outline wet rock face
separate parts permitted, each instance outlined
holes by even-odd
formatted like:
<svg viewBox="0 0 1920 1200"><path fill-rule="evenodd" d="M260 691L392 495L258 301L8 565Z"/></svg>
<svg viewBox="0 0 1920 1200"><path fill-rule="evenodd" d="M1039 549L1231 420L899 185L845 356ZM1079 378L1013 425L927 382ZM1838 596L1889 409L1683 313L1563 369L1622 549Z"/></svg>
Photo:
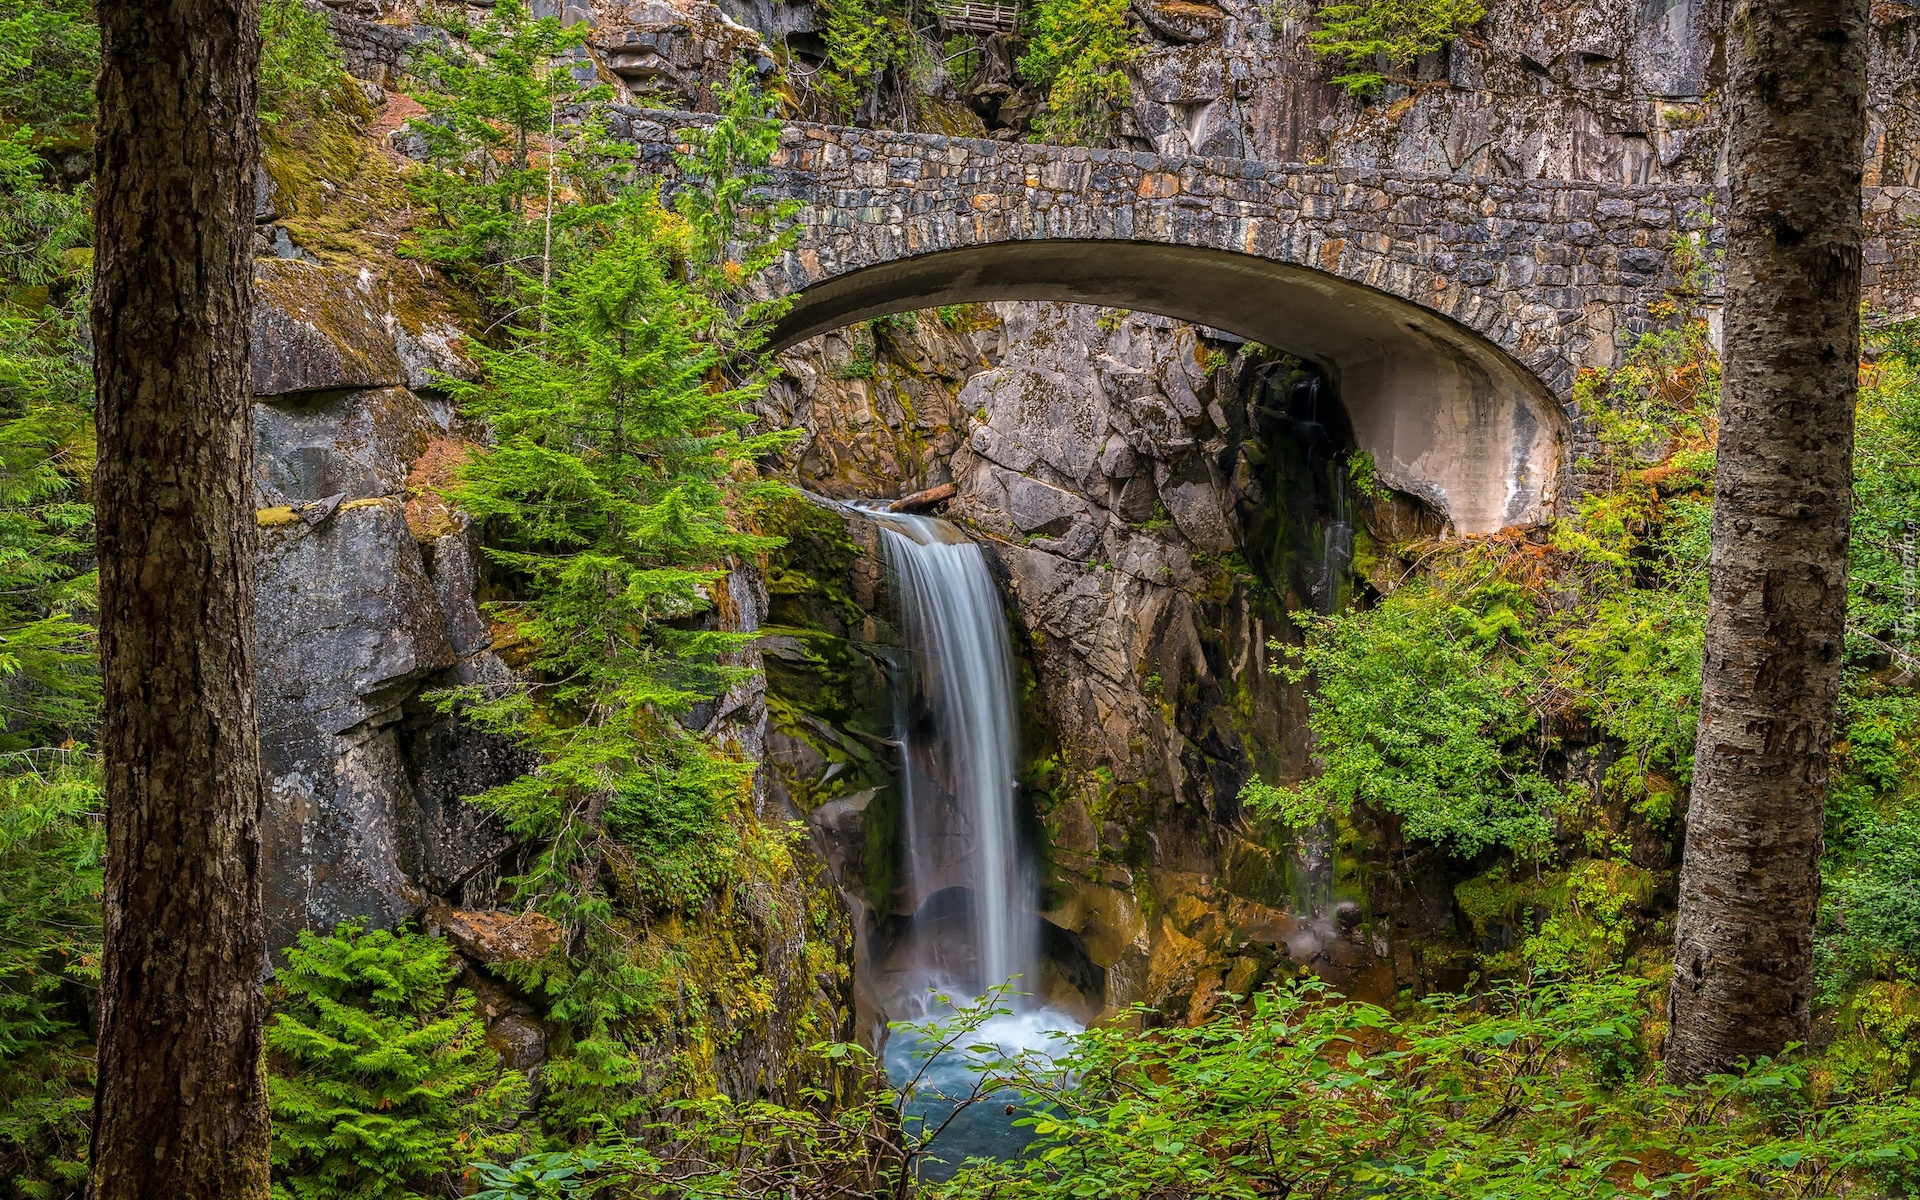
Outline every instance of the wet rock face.
<svg viewBox="0 0 1920 1200"><path fill-rule="evenodd" d="M937 314L910 314L904 318L841 329L822 338L808 352L783 357L783 377L775 382L761 408L779 427L804 429L806 438L798 455L800 474L826 496L838 499L916 491L948 481L940 471L965 436L966 414L960 405L959 386L983 365L978 353L964 338L923 335L922 325L941 322Z"/></svg>
<svg viewBox="0 0 1920 1200"><path fill-rule="evenodd" d="M1146 999L1185 1011L1191 1001L1308 961L1327 974L1392 991L1393 964L1372 918L1335 923L1332 873L1247 841L1238 831L1239 789L1256 770L1270 780L1295 777L1305 766L1303 694L1266 669L1276 656L1268 640L1293 638L1287 609L1331 607L1350 586L1350 543L1327 537L1347 516L1341 479L1351 435L1334 394L1295 365L1163 318L1080 306L1007 304L919 320L858 380L821 368L846 351L840 338L806 343L782 356L785 377L764 412L777 423L805 414L811 440L834 439L831 457L803 441L791 459L804 486L819 492L855 492L912 449L893 494L950 475L956 490L945 510L985 546L1003 581L1027 698L1025 796L1047 861L1046 918L1062 995L1096 977L1111 1005ZM888 609L875 546L861 546L860 519L832 516L841 554L806 553L804 575L817 600L802 610L774 602L781 626L814 630L767 652L775 722L769 750L848 890L862 899L865 950L883 967L906 909L889 870L895 803L888 758L849 752L889 726L883 628L869 623ZM974 363L942 412L955 415L950 438L904 441L876 423L867 439L852 435L892 385L927 360ZM837 585L856 601L838 617L816 598ZM826 708L850 696L867 697L865 717Z"/></svg>

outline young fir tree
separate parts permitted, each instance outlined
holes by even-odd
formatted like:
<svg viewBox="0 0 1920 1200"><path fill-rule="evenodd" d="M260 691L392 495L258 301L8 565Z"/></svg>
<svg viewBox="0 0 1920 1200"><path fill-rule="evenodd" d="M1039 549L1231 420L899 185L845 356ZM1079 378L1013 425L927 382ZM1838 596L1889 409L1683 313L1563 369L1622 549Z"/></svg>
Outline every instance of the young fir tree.
<svg viewBox="0 0 1920 1200"><path fill-rule="evenodd" d="M657 999L657 968L634 957L635 925L650 914L692 909L729 879L736 835L729 819L745 799L751 768L686 724L689 709L733 683L741 637L700 626L730 565L775 543L748 530L746 515L778 486L755 478L753 463L788 442L791 435L748 432L762 375L754 364L767 309L743 302L738 285L784 248L771 214L750 200L778 136L762 102L741 76L726 97L727 110L680 166L686 185L669 208L653 186L637 186L567 215L571 252L547 287L510 264L508 287L534 299L508 349L479 350L486 382L452 387L464 410L487 424L494 441L465 462L451 498L488 528L489 554L514 594L490 610L523 664L527 684L456 694L471 718L538 749L542 767L479 798L543 850L518 884L522 898L567 925L567 953L528 969L522 983L542 989L567 1032L545 1074L550 1119L563 1126L635 1114L645 1080L628 1042L632 1018ZM729 259L729 247L754 247L744 260Z"/></svg>
<svg viewBox="0 0 1920 1200"><path fill-rule="evenodd" d="M412 94L428 114L408 127L424 148L424 167L411 175L408 188L432 217L402 249L469 282L506 313L526 312L532 280L548 281L576 223L588 220L617 177L610 165L619 155L603 138L600 109L611 94L604 85L576 75L589 25L562 26L557 17L534 18L521 0L503 0L479 24L450 23L454 39L446 50L427 45L417 50L409 68L419 88Z"/></svg>

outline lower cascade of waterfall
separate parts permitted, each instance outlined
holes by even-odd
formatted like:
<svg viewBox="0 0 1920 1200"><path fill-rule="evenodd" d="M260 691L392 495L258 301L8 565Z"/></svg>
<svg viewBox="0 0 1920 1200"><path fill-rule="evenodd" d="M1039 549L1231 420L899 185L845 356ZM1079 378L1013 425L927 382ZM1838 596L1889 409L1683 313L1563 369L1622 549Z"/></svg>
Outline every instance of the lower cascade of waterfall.
<svg viewBox="0 0 1920 1200"><path fill-rule="evenodd" d="M892 1000L896 1020L935 1021L1001 987L995 1006L1011 1010L987 1022L961 1045L992 1045L1003 1055L1043 1053L1063 1034L1083 1027L1066 1012L1045 1004L1036 868L1016 802L1019 731L1011 651L1002 603L982 551L947 520L874 511L904 629L906 658L895 693L903 780L901 882L915 916L883 990ZM980 1056L956 1047L928 1063L935 1044L910 1030L891 1035L883 1057L896 1087L917 1083L905 1115L937 1127L976 1087ZM972 1105L951 1122L936 1143L926 1175L945 1178L967 1157L1016 1155L1029 1139L1014 1123L1018 1096L997 1094Z"/></svg>

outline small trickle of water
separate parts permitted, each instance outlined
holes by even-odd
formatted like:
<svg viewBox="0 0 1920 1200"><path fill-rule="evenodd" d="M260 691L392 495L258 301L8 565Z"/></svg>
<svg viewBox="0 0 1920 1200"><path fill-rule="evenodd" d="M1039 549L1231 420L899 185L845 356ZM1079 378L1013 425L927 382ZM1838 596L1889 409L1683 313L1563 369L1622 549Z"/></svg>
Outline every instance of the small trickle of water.
<svg viewBox="0 0 1920 1200"><path fill-rule="evenodd" d="M1319 615L1330 615L1339 610L1353 561L1354 530L1349 489L1338 484L1333 490L1335 512L1322 524L1322 540L1319 577L1314 587L1314 606Z"/></svg>

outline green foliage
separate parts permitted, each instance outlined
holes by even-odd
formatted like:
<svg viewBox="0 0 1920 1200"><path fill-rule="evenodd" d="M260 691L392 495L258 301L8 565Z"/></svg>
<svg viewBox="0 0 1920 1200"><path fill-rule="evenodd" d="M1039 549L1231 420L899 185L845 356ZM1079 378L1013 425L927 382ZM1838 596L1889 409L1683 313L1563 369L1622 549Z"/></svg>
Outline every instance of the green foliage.
<svg viewBox="0 0 1920 1200"><path fill-rule="evenodd" d="M921 48L904 6L893 0L826 0L824 36L828 53L827 68L811 80L837 115L850 118L858 116L861 108L877 101L889 76L911 71Z"/></svg>
<svg viewBox="0 0 1920 1200"><path fill-rule="evenodd" d="M1009 1013L1004 986L974 1002L949 1009L943 1019L891 1025L893 1036L913 1039L925 1048L924 1066L916 1076L893 1088L872 1055L857 1044L833 1043L815 1047L825 1064L857 1080L853 1093L835 1095L817 1084L803 1087L794 1104L714 1095L671 1101L637 1131L603 1130L592 1144L568 1152L525 1159L483 1175L495 1190L480 1195L501 1200L570 1195L578 1189L606 1197L690 1200L782 1200L946 1194L918 1179L923 1164L936 1158L951 1118L983 1104L1004 1104L1009 1062L984 1031L989 1021ZM957 1062L968 1085L949 1095L928 1081L933 1067ZM1015 1060L1028 1076L1040 1078L1047 1070L1042 1056L1026 1055Z"/></svg>
<svg viewBox="0 0 1920 1200"><path fill-rule="evenodd" d="M1832 1024L1837 1035L1820 1059L1819 1068L1836 1090L1859 1096L1920 1090L1920 987L1911 982L1873 980L1844 995L1834 1012Z"/></svg>
<svg viewBox="0 0 1920 1200"><path fill-rule="evenodd" d="M601 1163L590 1154L553 1152L501 1165L479 1161L472 1165L482 1187L473 1194L473 1200L552 1200L577 1194L587 1181L586 1176L597 1169Z"/></svg>
<svg viewBox="0 0 1920 1200"><path fill-rule="evenodd" d="M1578 861L1549 881L1539 893L1548 913L1522 947L1525 961L1532 970L1556 976L1593 975L1623 967L1635 927L1635 911L1651 902L1654 880L1649 872L1617 859L1588 858Z"/></svg>
<svg viewBox="0 0 1920 1200"><path fill-rule="evenodd" d="M1551 836L1551 812L1561 798L1560 788L1540 772L1526 738L1540 730L1540 674L1527 596L1491 579L1452 590L1411 582L1380 607L1332 617L1295 617L1310 623L1307 642L1290 674L1299 682L1311 675L1318 682L1309 720L1323 770L1292 788L1275 788L1254 780L1242 794L1250 808L1300 827L1363 805L1401 817L1410 836L1445 843L1466 857L1494 844L1539 854Z"/></svg>
<svg viewBox="0 0 1920 1200"><path fill-rule="evenodd" d="M1650 984L1604 979L1588 983L1498 990L1475 999L1434 997L1416 1014L1397 1017L1371 1005L1336 1001L1313 984L1256 996L1249 1011L1226 1010L1204 1025L1140 1034L1122 1025L1093 1028L1072 1040L1070 1053L1045 1073L1008 1066L1039 1114L1028 1119L1038 1140L1019 1160L978 1164L934 1194L1009 1198L1192 1196L1430 1197L1434 1200L1572 1200L1577 1197L1714 1195L1732 1198L1905 1194L1920 1178L1920 1097L1904 1091L1846 1097L1820 1091L1804 1064L1765 1061L1690 1089L1666 1086L1647 1068Z"/></svg>
<svg viewBox="0 0 1920 1200"><path fill-rule="evenodd" d="M480 350L486 382L449 385L467 411L489 422L496 444L465 463L452 498L493 532L489 555L513 574L522 597L493 609L546 683L501 697L471 696L475 718L530 738L546 753L547 766L486 798L521 834L553 838L567 826L576 797L597 793L605 829L636 851L642 896L670 907L697 903L724 865L691 832L715 830L714 807L743 772L700 748L670 718L730 685L739 673L724 664L738 637L683 627L686 619L708 608L729 561L772 544L740 527L738 513L779 489L743 477L752 462L790 438L743 432L760 376L720 385L726 364L751 349L758 331L737 325L725 305L724 228L665 209L653 190L634 189L595 210L592 250L557 280L540 312L545 329L529 329L507 350ZM575 848L554 843L535 890L551 885ZM717 206L739 199L729 184L701 194ZM715 138L736 136L733 122L722 122Z"/></svg>
<svg viewBox="0 0 1920 1200"><path fill-rule="evenodd" d="M1920 694L1914 691L1916 575L1915 533L1920 511L1920 365L1895 352L1864 371L1856 421L1856 484L1849 570L1848 646L1850 666L1828 803L1827 854L1818 958L1818 984L1827 1003L1856 1008L1849 991L1886 996L1920 980L1920 804ZM1899 1053L1857 1011L1846 1025L1857 1035L1847 1053L1857 1058Z"/></svg>
<svg viewBox="0 0 1920 1200"><path fill-rule="evenodd" d="M649 1081L631 1047L670 993L672 963L640 952L638 922L695 911L757 860L783 859L784 845L748 844L740 831L752 766L688 724L690 710L739 681L744 636L716 630L706 617L732 563L776 544L747 525L758 505L786 489L755 478L754 462L787 444L791 435L749 432L751 405L765 381L756 357L769 307L743 302L738 285L784 250L781 216L751 201L778 137L765 105L742 73L726 97L727 110L678 164L687 184L668 208L654 187L636 185L596 203L575 202L565 214L571 247L549 282L533 286L508 263L509 285L534 302L504 349L479 349L485 382L447 385L466 413L488 424L494 443L469 455L450 498L489 529L488 552L513 595L489 611L526 674L515 685L458 690L445 698L473 720L539 751L542 767L478 798L541 850L516 884L520 897L569 927L572 953L525 969L520 982L541 994L568 1031L546 1073L548 1120L561 1129L627 1121L640 1111ZM753 248L744 261L728 257L741 244Z"/></svg>
<svg viewBox="0 0 1920 1200"><path fill-rule="evenodd" d="M76 751L13 752L0 759L0 887L10 899L0 915L0 1175L24 1197L50 1197L71 1195L84 1179L93 1086L93 1048L85 1027L88 995L98 986L103 833L98 817L102 806L98 768L89 755Z"/></svg>
<svg viewBox="0 0 1920 1200"><path fill-rule="evenodd" d="M90 369L80 335L86 309L86 288L73 252L88 233L82 197L41 187L33 154L18 135L0 142L0 281L17 300L0 309L0 639L0 752L59 746L85 736L99 699L97 673L92 664L93 630L85 618L94 605L95 577L88 560L93 512L82 496L93 458Z"/></svg>
<svg viewBox="0 0 1920 1200"><path fill-rule="evenodd" d="M1357 451L1347 456L1346 463L1348 480L1356 496L1372 501L1386 501L1391 499L1392 492L1379 480L1376 460L1370 452Z"/></svg>
<svg viewBox="0 0 1920 1200"><path fill-rule="evenodd" d="M287 120L312 120L350 95L355 84L345 70L325 14L301 0L268 0L260 7L261 54L258 97L259 120L264 124L278 124Z"/></svg>
<svg viewBox="0 0 1920 1200"><path fill-rule="evenodd" d="M1884 814L1862 814L1837 851L1824 879L1823 924L1829 936L1822 943L1821 977L1829 1000L1838 1000L1840 987L1854 980L1873 977L1920 979L1920 872L1920 807L1907 807Z"/></svg>
<svg viewBox="0 0 1920 1200"><path fill-rule="evenodd" d="M401 251L434 264L473 287L505 313L514 314L537 302L537 281L550 279L592 236L576 230L619 179L612 166L619 156L605 141L603 107L611 92L604 84L580 81L570 69L591 28L586 22L564 28L557 17L534 19L523 0L503 0L476 25L448 19L449 46L420 45L410 65L417 100L427 112L407 127L425 145L425 163L408 177L409 192L428 213Z"/></svg>
<svg viewBox="0 0 1920 1200"><path fill-rule="evenodd" d="M1600 461L1581 465L1611 471L1619 485L1628 472L1648 470L1679 454L1675 467L1685 470L1690 461L1688 454L1708 448L1715 430L1721 370L1706 321L1691 318L1670 329L1646 332L1636 340L1625 362L1617 370L1585 373L1575 383L1575 400L1585 418L1592 422L1601 451Z"/></svg>
<svg viewBox="0 0 1920 1200"><path fill-rule="evenodd" d="M0 134L23 127L40 137L74 132L88 120L92 111L93 81L99 54L99 35L89 0L0 0Z"/></svg>
<svg viewBox="0 0 1920 1200"><path fill-rule="evenodd" d="M1920 366L1920 319L1901 320L1868 325L1863 331L1867 353L1887 356L1909 367Z"/></svg>
<svg viewBox="0 0 1920 1200"><path fill-rule="evenodd" d="M1128 1022L1103 1023L1039 1052L1004 1053L981 1035L993 1001L963 1008L946 1021L894 1031L928 1043L933 1061L960 1058L975 1082L915 1120L908 1095L879 1089L836 1109L714 1099L681 1102L642 1139L616 1137L576 1153L513 1164L518 1175L574 1168L600 1196L752 1198L914 1194L941 1200L988 1195L1010 1200L1098 1197L1424 1197L1433 1200L1587 1200L1592 1197L1906 1196L1920 1179L1920 1096L1863 1072L1847 1078L1803 1060L1765 1060L1687 1088L1665 1085L1653 1063L1658 987L1645 980L1603 977L1582 982L1496 988L1476 997L1435 996L1401 1015L1337 997L1314 981L1264 992L1195 1026L1141 1030ZM918 1165L935 1155L949 1114L1002 1099L1018 1089L1035 1142L1018 1159L972 1162L946 1183L920 1178ZM1902 998L1882 1004L1875 1019L1902 1023L1919 1010ZM872 1072L873 1064L856 1046L829 1047L834 1056Z"/></svg>
<svg viewBox="0 0 1920 1200"><path fill-rule="evenodd" d="M1914 670L1913 647L1920 634L1920 587L1915 584L1920 567L1920 389L1920 364L1892 355L1866 371L1856 412L1854 513L1849 562L1849 648L1857 659L1892 655L1906 671Z"/></svg>
<svg viewBox="0 0 1920 1200"><path fill-rule="evenodd" d="M1124 69L1140 52L1127 21L1128 0L1036 0L1024 21L1028 47L1017 64L1023 76L1047 90L1046 109L1035 124L1040 140L1061 144L1103 145L1111 136L1115 112L1131 95Z"/></svg>
<svg viewBox="0 0 1920 1200"><path fill-rule="evenodd" d="M10 899L0 918L0 1174L24 1197L66 1196L83 1180L92 1084L92 1048L85 1031L88 995L98 984L102 837L99 768L89 748L100 696L93 625L97 583L91 560L92 510L85 496L94 457L89 360L81 334L87 306L85 196L45 186L46 171L23 128L0 140L0 432L0 890ZM38 15L17 14L7 28L64 28L57 8Z"/></svg>
<svg viewBox="0 0 1920 1200"><path fill-rule="evenodd" d="M272 985L278 1011L267 1031L276 1200L384 1200L446 1189L468 1158L510 1152L522 1142L510 1127L526 1105L527 1079L503 1067L487 1043L470 992L448 988L462 966L445 941L411 933L371 932L345 922L327 937L304 931Z"/></svg>
<svg viewBox="0 0 1920 1200"><path fill-rule="evenodd" d="M1424 569L1373 607L1312 619L1292 673L1318 683L1309 718L1322 773L1288 789L1253 781L1244 794L1254 810L1300 826L1362 806L1400 816L1409 835L1446 844L1463 857L1497 845L1530 857L1545 854L1556 818L1579 807L1542 766L1556 748L1555 721L1571 715L1590 722L1619 749L1602 782L1604 796L1623 800L1659 824L1670 821L1691 778L1705 616L1713 435L1718 373L1702 320L1642 338L1619 371L1584 375L1575 392L1593 421L1607 485L1582 496L1577 513L1540 546L1512 534L1424 548Z"/></svg>
<svg viewBox="0 0 1920 1200"><path fill-rule="evenodd" d="M1333 77L1332 82L1359 96L1379 92L1393 76L1411 66L1420 56L1439 49L1486 15L1484 0L1345 0L1322 7L1317 14L1321 26L1308 35L1314 50L1331 61L1344 72Z"/></svg>

